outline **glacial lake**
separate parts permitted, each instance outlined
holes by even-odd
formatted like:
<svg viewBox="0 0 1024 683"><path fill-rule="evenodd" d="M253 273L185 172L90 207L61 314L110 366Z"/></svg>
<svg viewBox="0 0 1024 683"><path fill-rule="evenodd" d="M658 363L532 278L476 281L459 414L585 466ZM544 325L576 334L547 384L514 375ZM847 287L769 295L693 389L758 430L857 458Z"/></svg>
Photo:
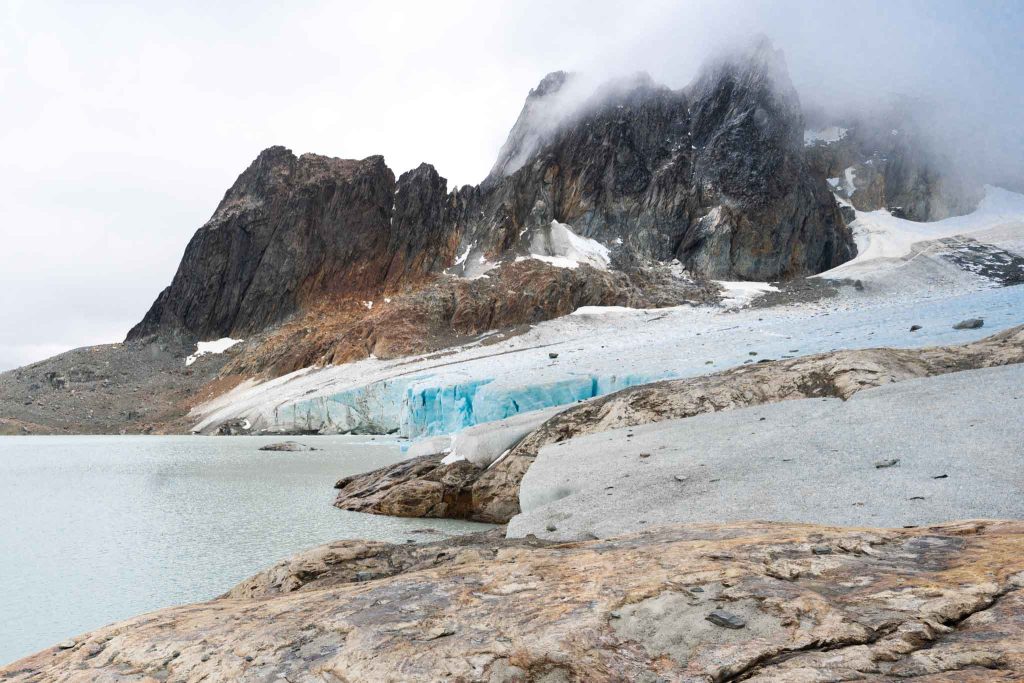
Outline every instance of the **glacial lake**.
<svg viewBox="0 0 1024 683"><path fill-rule="evenodd" d="M433 540L441 535L412 532L426 527L457 534L491 527L449 520L401 519L338 510L332 506L336 479L402 460L397 441L386 437L306 437L294 439L322 450L311 452L261 452L259 446L284 439L276 437L129 436L0 437L0 666L70 637L137 614L168 606L211 599L254 573L298 551L335 539L364 538L396 542Z"/></svg>

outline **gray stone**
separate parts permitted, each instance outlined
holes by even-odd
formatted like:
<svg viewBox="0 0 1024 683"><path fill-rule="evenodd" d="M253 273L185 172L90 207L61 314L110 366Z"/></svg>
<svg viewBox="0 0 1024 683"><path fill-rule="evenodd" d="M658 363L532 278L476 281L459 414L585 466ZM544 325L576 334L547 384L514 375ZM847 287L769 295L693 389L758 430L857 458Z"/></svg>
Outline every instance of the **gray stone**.
<svg viewBox="0 0 1024 683"><path fill-rule="evenodd" d="M976 318L972 318L961 321L952 327L959 330L976 329L983 327L984 323L983 319Z"/></svg>
<svg viewBox="0 0 1024 683"><path fill-rule="evenodd" d="M316 451L317 449L308 445L292 441L288 441L264 445L257 450L264 451L287 452L297 452Z"/></svg>
<svg viewBox="0 0 1024 683"><path fill-rule="evenodd" d="M706 620L720 627L732 629L743 629L746 625L746 621L741 617L725 610L714 610L706 616Z"/></svg>

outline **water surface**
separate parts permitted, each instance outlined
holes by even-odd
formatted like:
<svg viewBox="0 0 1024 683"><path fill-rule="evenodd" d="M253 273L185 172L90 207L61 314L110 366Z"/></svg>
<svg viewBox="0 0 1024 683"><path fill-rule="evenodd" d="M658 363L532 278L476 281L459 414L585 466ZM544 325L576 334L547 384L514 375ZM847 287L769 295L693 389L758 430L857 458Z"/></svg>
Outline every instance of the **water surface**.
<svg viewBox="0 0 1024 683"><path fill-rule="evenodd" d="M298 440L323 450L312 452L260 452L257 447L281 438L257 437L143 436L0 437L0 664L5 664L76 634L153 609L212 598L264 567L305 548L339 538L366 538L399 542L437 537L412 532L429 526L452 533L488 527L449 520L402 519L342 511L331 506L334 482L341 477L401 460L396 441L380 437L303 437Z"/></svg>

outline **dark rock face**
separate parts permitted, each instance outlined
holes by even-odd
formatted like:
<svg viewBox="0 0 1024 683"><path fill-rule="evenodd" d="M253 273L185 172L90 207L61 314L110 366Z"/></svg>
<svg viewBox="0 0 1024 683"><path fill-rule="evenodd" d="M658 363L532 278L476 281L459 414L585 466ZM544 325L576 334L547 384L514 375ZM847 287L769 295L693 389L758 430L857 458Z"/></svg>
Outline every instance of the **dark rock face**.
<svg viewBox="0 0 1024 683"><path fill-rule="evenodd" d="M765 280L817 273L843 263L855 254L855 247L836 204L824 184L810 173L803 157L803 122L799 100L788 78L783 56L762 40L744 58L726 58L708 68L690 90L693 101L693 145L697 148L691 185L698 199L696 210L690 213L693 222L676 251L678 256L694 270L718 277Z"/></svg>
<svg viewBox="0 0 1024 683"><path fill-rule="evenodd" d="M457 271L484 258L492 263L528 253L554 221L570 225L574 232L612 247L613 265L626 268L648 260L679 260L697 276L740 279L784 279L832 268L855 254L852 238L823 179L810 173L803 156L801 108L780 55L762 40L745 53L714 61L688 90L674 91L639 75L610 82L590 92L578 77L560 71L546 77L530 95L488 178L480 185L447 192L447 182L425 163L396 181L380 156L354 161L306 154L298 158L282 147L266 149L233 185L209 222L192 239L172 284L159 297L128 339L171 333L203 338L248 335L278 323L330 296L369 299L385 290L395 291L458 263Z"/></svg>
<svg viewBox="0 0 1024 683"><path fill-rule="evenodd" d="M394 211L388 253L390 257L386 277L388 282L396 284L425 274L440 271L452 262L457 244L447 216L447 181L430 165L424 163L415 169L405 173L399 178L394 199Z"/></svg>
<svg viewBox="0 0 1024 683"><path fill-rule="evenodd" d="M306 155L297 158L286 148L273 147L264 151L230 188L210 221L193 236L170 287L163 291L141 323L130 331L128 339L142 338L158 331L179 329L203 338L252 333L279 321L297 310L304 301L326 291L343 288L356 292L378 286L386 274L394 177L380 156L357 161Z"/></svg>
<svg viewBox="0 0 1024 683"><path fill-rule="evenodd" d="M470 248L470 261L478 254L495 255L511 249L527 252L535 233L554 220L571 225L574 231L608 245L622 243L622 251L660 260L678 258L695 273L714 278L777 279L819 272L844 262L856 251L841 215L823 180L814 177L803 160L801 105L787 77L781 55L761 41L743 55L726 57L708 66L698 81L685 91L672 91L641 75L607 84L568 113L565 101L574 99L573 76L558 72L550 75L532 92L489 177L480 187L460 189L455 202L462 249ZM563 118L557 126L549 121L556 114Z"/></svg>

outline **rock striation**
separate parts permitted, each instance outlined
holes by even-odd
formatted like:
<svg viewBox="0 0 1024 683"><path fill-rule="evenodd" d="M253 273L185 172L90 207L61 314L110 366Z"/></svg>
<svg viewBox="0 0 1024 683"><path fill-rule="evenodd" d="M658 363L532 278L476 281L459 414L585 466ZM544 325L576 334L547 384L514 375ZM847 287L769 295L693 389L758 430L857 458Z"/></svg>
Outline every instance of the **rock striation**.
<svg viewBox="0 0 1024 683"><path fill-rule="evenodd" d="M517 681L817 681L823 683L853 680L984 681L1019 679L1024 673L1024 526L1020 522L970 521L915 529L877 530L757 522L664 527L644 533L581 543L508 542L490 535L412 548L353 542L317 548L246 581L222 599L158 611L82 635L0 669L0 680L13 682L218 681L433 681L441 679L495 683Z"/></svg>

